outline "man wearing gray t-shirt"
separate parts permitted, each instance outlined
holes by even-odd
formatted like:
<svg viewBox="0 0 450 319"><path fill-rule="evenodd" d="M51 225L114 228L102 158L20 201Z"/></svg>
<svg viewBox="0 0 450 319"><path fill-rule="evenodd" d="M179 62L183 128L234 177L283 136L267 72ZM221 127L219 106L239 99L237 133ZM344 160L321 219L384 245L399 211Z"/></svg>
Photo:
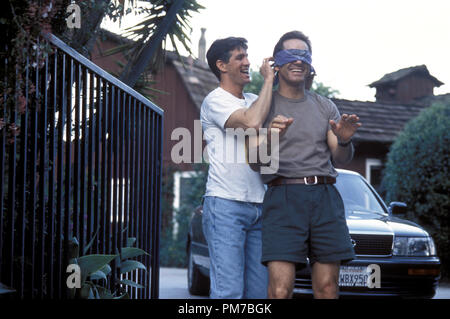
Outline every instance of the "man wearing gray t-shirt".
<svg viewBox="0 0 450 319"><path fill-rule="evenodd" d="M350 139L360 125L357 115L340 115L336 106L331 100L309 91L314 73L311 63L311 44L307 36L296 30L282 36L274 49L275 67L280 87L273 95L269 114L263 126L279 133L279 141L274 139L272 145L269 133L266 138L260 134L258 142L250 141L250 150L254 150L256 145L268 144L265 149L272 149L271 160L278 160L278 169L265 171L261 176L268 187L263 204L263 246L262 261L269 269L269 283L268 294L270 298L291 298L293 290L296 266L304 266L309 261L312 266L312 285L315 298L338 298L339 263L354 259L354 252L346 223L343 202L334 185L338 174L332 163L347 163L353 158L353 146ZM261 169L261 165L251 164L252 169Z"/></svg>

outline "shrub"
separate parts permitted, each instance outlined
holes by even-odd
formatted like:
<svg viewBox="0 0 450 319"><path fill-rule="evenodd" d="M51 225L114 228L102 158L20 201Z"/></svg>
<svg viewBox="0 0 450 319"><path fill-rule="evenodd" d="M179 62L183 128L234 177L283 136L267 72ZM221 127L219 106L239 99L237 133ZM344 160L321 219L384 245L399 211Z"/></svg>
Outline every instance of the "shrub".
<svg viewBox="0 0 450 319"><path fill-rule="evenodd" d="M437 247L437 252L441 259L443 275L448 277L450 265L449 222L450 200L449 196L450 184L449 172L450 118L450 103L445 104L436 104L424 110L415 118L408 123L392 145L389 153L383 179L383 186L386 191L386 201L402 201L407 203L409 209L406 217L415 221L426 229L434 239Z"/></svg>

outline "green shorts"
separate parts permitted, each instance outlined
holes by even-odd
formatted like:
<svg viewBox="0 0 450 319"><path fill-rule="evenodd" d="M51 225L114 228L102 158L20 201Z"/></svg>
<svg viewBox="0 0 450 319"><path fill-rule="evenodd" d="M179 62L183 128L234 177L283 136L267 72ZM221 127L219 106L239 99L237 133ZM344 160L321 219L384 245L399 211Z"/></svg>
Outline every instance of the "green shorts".
<svg viewBox="0 0 450 319"><path fill-rule="evenodd" d="M294 263L300 266L307 263L307 257L312 265L316 261L324 263L338 262L345 263L355 258L354 251L346 222L343 201L336 188L331 184L308 185L298 184L270 186L264 197L262 217L262 263L267 266L268 261L286 261Z"/></svg>

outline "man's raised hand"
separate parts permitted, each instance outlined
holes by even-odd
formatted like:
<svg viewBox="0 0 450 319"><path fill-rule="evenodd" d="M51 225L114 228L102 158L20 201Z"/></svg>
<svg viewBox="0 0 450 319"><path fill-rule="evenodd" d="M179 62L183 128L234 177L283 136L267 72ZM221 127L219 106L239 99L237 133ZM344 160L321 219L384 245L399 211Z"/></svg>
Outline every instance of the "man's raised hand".
<svg viewBox="0 0 450 319"><path fill-rule="evenodd" d="M337 123L333 120L329 121L331 128L333 132L337 137L339 142L344 143L348 142L352 137L358 128L362 125L359 121L359 117L354 114L351 115L343 114L339 122Z"/></svg>
<svg viewBox="0 0 450 319"><path fill-rule="evenodd" d="M275 75L275 73L270 63L270 61L274 61L273 57L269 57L264 59L262 64L260 68L260 72L264 79L273 79Z"/></svg>

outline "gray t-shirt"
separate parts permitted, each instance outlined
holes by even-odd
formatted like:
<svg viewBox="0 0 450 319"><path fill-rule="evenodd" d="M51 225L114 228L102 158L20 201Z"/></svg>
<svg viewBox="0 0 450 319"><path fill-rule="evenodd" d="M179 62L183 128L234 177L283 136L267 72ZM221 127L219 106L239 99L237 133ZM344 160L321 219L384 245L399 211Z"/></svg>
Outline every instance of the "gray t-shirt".
<svg viewBox="0 0 450 319"><path fill-rule="evenodd" d="M331 162L331 152L327 143L327 133L331 128L329 124L329 120L339 121L340 115L336 105L329 99L309 91L305 91L305 97L301 99L292 99L281 96L278 92L274 92L269 113L263 126L267 128L274 117L278 115L282 115L288 118L292 117L294 120L283 136L280 137L279 150L279 166L278 171L274 174L262 174L263 183L267 183L279 176L291 178L296 178L310 176L329 176L336 177L338 174Z"/></svg>

